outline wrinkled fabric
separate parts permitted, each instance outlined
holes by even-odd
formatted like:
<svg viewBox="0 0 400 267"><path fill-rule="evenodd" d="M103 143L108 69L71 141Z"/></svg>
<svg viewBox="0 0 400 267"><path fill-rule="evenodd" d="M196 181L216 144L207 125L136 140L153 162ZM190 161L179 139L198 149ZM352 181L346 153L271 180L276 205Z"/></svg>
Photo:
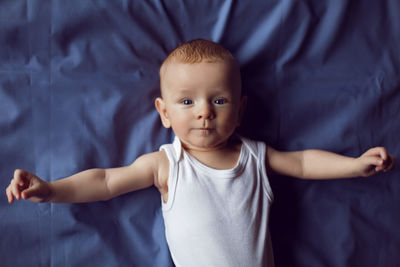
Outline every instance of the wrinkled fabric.
<svg viewBox="0 0 400 267"><path fill-rule="evenodd" d="M168 52L184 41L199 38L211 39L224 45L235 55L241 67L244 91L248 98L247 112L239 131L243 136L264 141L278 149L289 150L320 148L351 156L358 156L371 146L385 146L394 156L400 156L400 5L398 1L385 0L367 1L272 0L262 1L122 1L56 0L42 1L5 0L0 3L0 185L5 190L15 168L30 170L49 182L89 168L104 168L128 165L141 154L157 150L160 145L172 141L172 132L164 129L154 108L154 100L159 94L158 68ZM276 266L332 266L336 267L373 266L400 266L400 229L400 183L399 170L366 179L362 178L326 181L302 181L287 177L272 176L271 183L275 199L272 208L270 226ZM159 193L153 187L108 201L85 204L34 204L23 200L8 206L4 193L0 202L0 266L173 266L165 240Z"/></svg>

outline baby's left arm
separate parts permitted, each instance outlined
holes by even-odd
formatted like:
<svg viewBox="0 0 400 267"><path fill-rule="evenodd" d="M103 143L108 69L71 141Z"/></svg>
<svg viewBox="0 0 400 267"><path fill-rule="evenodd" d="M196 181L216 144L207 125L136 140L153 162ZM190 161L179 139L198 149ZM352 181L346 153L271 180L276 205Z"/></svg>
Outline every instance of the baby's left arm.
<svg viewBox="0 0 400 267"><path fill-rule="evenodd" d="M268 146L267 151L266 160L267 168L270 172L305 179L332 179L336 178L365 177L370 176L382 171L388 171L394 168L394 164L395 160L394 156L388 154L385 148L381 147L372 148L367 151L358 158L349 157L321 150L308 150L292 152L284 152L278 151Z"/></svg>

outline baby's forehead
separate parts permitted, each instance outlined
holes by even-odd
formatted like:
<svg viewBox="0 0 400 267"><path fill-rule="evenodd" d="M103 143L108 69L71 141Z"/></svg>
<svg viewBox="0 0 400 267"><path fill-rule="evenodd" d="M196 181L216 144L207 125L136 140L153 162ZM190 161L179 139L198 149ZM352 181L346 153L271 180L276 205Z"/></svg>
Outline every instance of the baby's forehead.
<svg viewBox="0 0 400 267"><path fill-rule="evenodd" d="M240 75L240 72L235 61L233 60L215 58L211 58L209 59L207 58L197 62L192 62L188 63L184 61L178 60L169 60L168 62L164 62L164 63L160 69L160 77L161 83L164 78L165 78L167 74L171 74L176 72L177 70L182 69L182 67L186 69L193 69L193 70L199 67L199 65L215 64L219 64L224 66L228 66L228 68L234 70L229 72L229 75L232 75L234 73Z"/></svg>
<svg viewBox="0 0 400 267"><path fill-rule="evenodd" d="M218 59L206 59L195 63L188 63L180 61L171 61L164 65L162 69L160 69L160 83L161 95L164 93L169 91L168 87L172 84L180 83L183 76L183 81L191 80L191 77L195 77L197 75L197 71L202 71L197 68L206 69L208 64L212 65L214 64L221 65L221 68L216 70L219 74L219 70L221 70L221 75L227 75L223 80L231 85L229 86L230 88L233 83L235 88L241 93L241 84L240 71L235 61L224 60ZM184 74L182 75L182 70Z"/></svg>

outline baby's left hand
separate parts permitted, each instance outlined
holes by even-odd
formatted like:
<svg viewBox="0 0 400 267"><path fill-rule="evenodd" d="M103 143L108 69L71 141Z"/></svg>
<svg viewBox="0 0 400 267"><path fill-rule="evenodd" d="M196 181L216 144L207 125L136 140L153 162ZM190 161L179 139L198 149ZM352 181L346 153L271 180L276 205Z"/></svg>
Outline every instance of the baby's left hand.
<svg viewBox="0 0 400 267"><path fill-rule="evenodd" d="M373 175L379 172L384 171L384 172L389 171L393 169L395 165L395 158L393 155L389 155L384 147L375 147L370 149L363 154L357 159L360 164L360 175L366 177Z"/></svg>

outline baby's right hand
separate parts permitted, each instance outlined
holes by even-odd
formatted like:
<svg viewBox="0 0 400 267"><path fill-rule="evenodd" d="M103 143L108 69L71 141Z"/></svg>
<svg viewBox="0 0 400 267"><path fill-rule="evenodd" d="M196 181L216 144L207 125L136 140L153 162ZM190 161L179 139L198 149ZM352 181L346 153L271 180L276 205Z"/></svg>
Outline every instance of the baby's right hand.
<svg viewBox="0 0 400 267"><path fill-rule="evenodd" d="M50 187L48 183L42 180L35 175L29 172L22 170L17 169L14 173L14 176L6 190L7 197L9 203L13 203L14 199L20 200L21 198L26 199L38 203L44 202L48 201L51 195L51 191Z"/></svg>

